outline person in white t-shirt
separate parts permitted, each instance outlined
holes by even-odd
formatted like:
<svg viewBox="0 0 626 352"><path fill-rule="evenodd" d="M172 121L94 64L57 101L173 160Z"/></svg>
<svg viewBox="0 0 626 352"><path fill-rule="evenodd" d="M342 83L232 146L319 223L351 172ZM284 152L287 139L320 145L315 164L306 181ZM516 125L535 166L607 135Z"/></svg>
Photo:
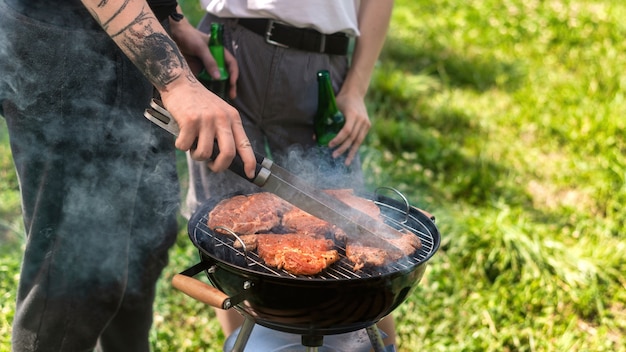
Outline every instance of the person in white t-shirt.
<svg viewBox="0 0 626 352"><path fill-rule="evenodd" d="M317 108L317 71L324 69L330 72L338 106L346 118L345 126L329 144L335 158L340 158L349 168L341 168L344 173L331 184L326 174L311 179L324 181L316 185L332 188L355 188L364 187L358 151L371 126L364 99L368 89L373 70L385 40L393 6L393 0L310 0L304 1L282 0L200 0L207 13L198 28L208 33L212 21L224 23L225 46L236 57L237 65L231 65L229 101L238 109L248 137L255 151L270 156L279 165L290 168L289 154L305 155L316 146L313 130L313 117ZM234 175L213 173L202 164L188 158L190 178L186 214L190 214L208 197L222 197L234 191L253 191L259 189L247 181ZM232 309L227 311L216 310L225 335L229 336L243 321L241 316ZM389 316L377 324L388 336L384 344L395 344L395 329L393 317ZM219 77L219 72L213 72L214 77Z"/></svg>

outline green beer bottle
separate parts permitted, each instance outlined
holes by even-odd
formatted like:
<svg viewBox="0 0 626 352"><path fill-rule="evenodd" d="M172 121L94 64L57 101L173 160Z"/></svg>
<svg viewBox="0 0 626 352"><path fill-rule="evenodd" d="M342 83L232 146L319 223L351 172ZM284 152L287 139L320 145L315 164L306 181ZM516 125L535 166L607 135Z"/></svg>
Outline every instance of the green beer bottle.
<svg viewBox="0 0 626 352"><path fill-rule="evenodd" d="M225 99L227 95L229 74L226 68L224 55L223 24L213 22L215 23L211 23L210 38L208 44L209 49L218 66L220 73L220 79L215 79L204 69L199 73L198 78L205 87L222 98Z"/></svg>
<svg viewBox="0 0 626 352"><path fill-rule="evenodd" d="M346 154L342 155L336 158L332 156L333 151L328 145L330 141L334 138L345 124L345 117L342 112L338 110L329 72L326 70L322 70L317 73L318 85L318 105L316 114L314 120L314 128L317 144L318 144L314 162L321 176L315 182L316 186L323 188L344 188L346 182L352 178L347 176L351 173L351 167L345 165Z"/></svg>
<svg viewBox="0 0 626 352"><path fill-rule="evenodd" d="M340 112L337 106L329 72L326 70L322 70L317 73L318 85L318 105L316 114L314 120L314 129L318 146L327 146L329 142L334 138L345 124L345 118L342 112Z"/></svg>

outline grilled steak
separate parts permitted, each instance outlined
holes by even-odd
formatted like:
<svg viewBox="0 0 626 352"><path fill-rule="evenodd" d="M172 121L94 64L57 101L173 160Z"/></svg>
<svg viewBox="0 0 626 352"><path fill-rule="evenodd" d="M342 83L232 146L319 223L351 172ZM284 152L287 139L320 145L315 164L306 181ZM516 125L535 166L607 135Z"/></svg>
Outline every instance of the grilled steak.
<svg viewBox="0 0 626 352"><path fill-rule="evenodd" d="M245 250L250 251L256 250L260 258L268 265L279 269L283 269L295 275L314 275L319 273L333 263L340 259L338 252L334 249L334 241L325 238L323 234L319 235L314 233L302 233L266 234L259 234L241 235L239 237L245 246ZM241 242L235 241L234 248L243 248Z"/></svg>
<svg viewBox="0 0 626 352"><path fill-rule="evenodd" d="M236 240L233 245L240 249L244 244L247 251L255 250L267 265L283 269L297 275L313 275L320 272L339 259L339 253L334 249L335 241L345 247L346 256L354 265L354 271L367 266L382 266L398 260L403 256L412 254L421 247L420 239L413 234L395 230L385 225L378 206L372 201L355 195L352 190L329 190L327 192L352 207L371 217L370 227L384 229L378 232L384 234L379 241L359 242L358 234L349 236L336 226L309 214L270 193L264 192L247 195L236 196L222 201L209 213L209 227L219 233L228 234L218 226L226 227L237 234L243 243Z"/></svg>
<svg viewBox="0 0 626 352"><path fill-rule="evenodd" d="M293 207L293 206L279 198L269 193L263 192L249 195L239 195L223 200L217 204L209 214L208 227L222 233L228 233L218 227L220 226L225 227L238 234L251 234L267 232L280 225L282 213Z"/></svg>
<svg viewBox="0 0 626 352"><path fill-rule="evenodd" d="M329 237L344 237L345 235L341 229L296 207L293 207L283 215L281 223L284 228L289 232L308 234L316 236Z"/></svg>
<svg viewBox="0 0 626 352"><path fill-rule="evenodd" d="M403 256L410 255L422 246L419 238L411 233L402 232L386 226L382 228L384 220L381 215L379 207L372 201L358 196L350 189L342 189L340 190L329 190L327 192L353 208L360 211L374 219L369 225L373 228L381 228L377 233L381 234L381 240L385 240L394 247L387 246L383 246L379 243L358 242L356 237L345 238L346 246L346 255L350 261L354 263L353 269L356 271L366 266L382 266L398 260Z"/></svg>
<svg viewBox="0 0 626 352"><path fill-rule="evenodd" d="M292 234L267 234L257 236L257 252L267 265L282 269L296 275L314 275L319 273L333 263L340 259L337 251L333 249L334 245L334 241L305 234Z"/></svg>
<svg viewBox="0 0 626 352"><path fill-rule="evenodd" d="M421 242L419 238L415 235L409 232L401 231L397 231L400 235L399 237L387 238L387 241L402 251L404 255L410 255L417 250L421 248Z"/></svg>
<svg viewBox="0 0 626 352"><path fill-rule="evenodd" d="M366 266L383 266L398 260L402 257L410 255L421 247L421 242L418 237L413 234L398 231L399 237L388 238L384 239L394 247L392 250L388 250L382 249L380 245L368 243L361 243L348 239L346 245L346 256L354 265L353 270L357 271Z"/></svg>
<svg viewBox="0 0 626 352"><path fill-rule="evenodd" d="M380 208L372 201L355 195L352 189L338 189L334 190L325 190L325 192L335 197L340 200L344 203L361 212L366 214L375 219L380 219Z"/></svg>
<svg viewBox="0 0 626 352"><path fill-rule="evenodd" d="M334 226L294 207L271 193L262 192L249 195L239 195L219 202L209 214L208 227L219 233L228 234L222 227L227 228L238 235L239 239L234 241L234 247L241 248L245 245L245 249L249 251L255 250L267 265L282 269L296 275L315 275L339 259L337 251L333 249L334 241L325 239L326 235L332 236L335 231L340 231ZM285 232L292 233L279 234Z"/></svg>
<svg viewBox="0 0 626 352"><path fill-rule="evenodd" d="M346 255L351 262L354 263L353 270L356 271L361 269L366 266L383 266L388 264L395 260L399 259L402 256L398 256L399 251L389 252L383 249L371 246L367 246L360 244L352 244L348 243L346 246Z"/></svg>

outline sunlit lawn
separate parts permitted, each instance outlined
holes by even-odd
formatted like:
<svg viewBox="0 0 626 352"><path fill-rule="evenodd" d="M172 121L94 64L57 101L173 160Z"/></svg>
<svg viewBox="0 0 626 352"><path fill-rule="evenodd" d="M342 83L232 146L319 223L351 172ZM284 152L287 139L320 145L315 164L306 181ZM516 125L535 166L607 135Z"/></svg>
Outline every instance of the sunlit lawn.
<svg viewBox="0 0 626 352"><path fill-rule="evenodd" d="M626 49L625 3L614 1L425 1L397 0L387 42L368 97L373 127L362 155L369 186L394 186L407 195L412 203L435 214L444 242L412 296L395 311L400 351L626 351L626 244L624 240L626 215L621 206L626 203L625 85ZM224 339L211 309L170 288L170 277L198 261L197 254L186 236L181 218L181 234L159 287L152 340L154 351L220 351ZM0 292L3 302L0 314L0 351L8 351L13 302L22 241L17 184L11 164L4 128L0 134ZM195 2L180 1L187 8L198 9ZM195 23L199 15L188 16Z"/></svg>

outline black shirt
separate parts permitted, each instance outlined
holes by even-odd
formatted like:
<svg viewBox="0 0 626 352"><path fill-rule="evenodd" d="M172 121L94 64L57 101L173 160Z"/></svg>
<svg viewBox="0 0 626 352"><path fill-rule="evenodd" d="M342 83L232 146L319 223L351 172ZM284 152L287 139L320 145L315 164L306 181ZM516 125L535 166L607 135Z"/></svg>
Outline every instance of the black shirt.
<svg viewBox="0 0 626 352"><path fill-rule="evenodd" d="M165 19L172 14L176 12L176 8L178 4L176 0L146 0L160 22Z"/></svg>
<svg viewBox="0 0 626 352"><path fill-rule="evenodd" d="M71 18L74 16L83 17L87 15L89 19L91 16L80 0L63 0L59 2L47 0L5 0L9 5L19 12L31 17L47 23L62 25L71 24L77 22ZM163 21L169 16L176 12L177 0L147 0L147 2L155 14L159 21Z"/></svg>

